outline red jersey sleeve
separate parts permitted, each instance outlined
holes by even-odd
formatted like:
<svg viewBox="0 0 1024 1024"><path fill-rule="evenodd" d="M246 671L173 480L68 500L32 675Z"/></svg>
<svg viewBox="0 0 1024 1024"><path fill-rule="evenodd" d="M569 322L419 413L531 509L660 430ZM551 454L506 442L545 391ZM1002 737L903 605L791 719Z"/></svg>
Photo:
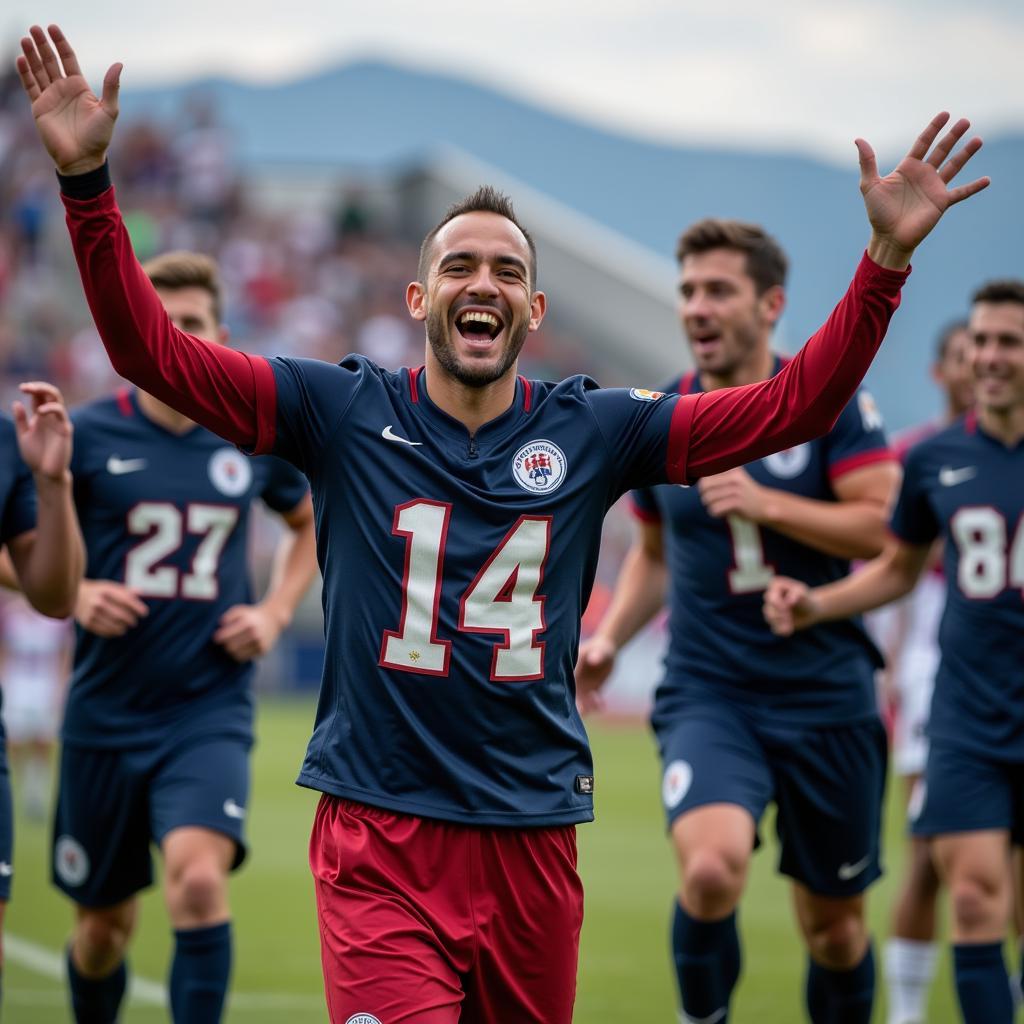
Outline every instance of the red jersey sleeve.
<svg viewBox="0 0 1024 1024"><path fill-rule="evenodd" d="M797 355L774 377L754 384L683 396L676 407L670 438L670 462L673 478L690 480L720 472L827 434L856 391L884 336L890 319L899 304L900 290L909 272L883 269L864 254L849 289L823 326L812 336Z"/></svg>
<svg viewBox="0 0 1024 1024"><path fill-rule="evenodd" d="M264 453L273 447L276 413L276 386L272 369L264 358L200 340L177 329L170 321L157 294L135 256L111 187L95 198L83 200L63 196L72 243L90 310L114 369L136 385L236 445Z"/></svg>

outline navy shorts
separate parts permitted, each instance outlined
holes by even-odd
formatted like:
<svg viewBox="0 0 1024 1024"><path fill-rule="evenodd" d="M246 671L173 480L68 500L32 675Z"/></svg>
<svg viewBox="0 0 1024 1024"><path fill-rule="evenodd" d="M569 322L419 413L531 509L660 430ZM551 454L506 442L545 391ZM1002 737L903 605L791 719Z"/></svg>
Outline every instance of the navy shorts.
<svg viewBox="0 0 1024 1024"><path fill-rule="evenodd" d="M653 723L663 764L662 799L670 828L679 815L712 803L733 803L747 810L758 824L771 800L778 806L776 826L780 845L779 870L822 897L847 898L863 891L882 874L880 859L881 816L887 763L887 738L880 718L839 726L764 723L742 709L720 701L694 701L682 713L655 715Z"/></svg>
<svg viewBox="0 0 1024 1024"><path fill-rule="evenodd" d="M54 828L52 875L54 884L81 906L102 907L119 903L153 883L151 843L160 844L167 833L183 826L201 826L224 834L236 841L235 869L245 858L244 824L249 788L249 740L206 734L182 740L180 731L156 749L110 750L63 745L60 768L60 783Z"/></svg>
<svg viewBox="0 0 1024 1024"><path fill-rule="evenodd" d="M914 794L908 813L913 835L932 836L979 830L1006 829L1016 845L1024 845L1024 763L1002 761L950 745L940 739L932 739L924 776Z"/></svg>
<svg viewBox="0 0 1024 1024"><path fill-rule="evenodd" d="M2 724L0 724L0 902L6 902L10 899L13 869L13 857L14 835L12 795L6 752L6 742Z"/></svg>

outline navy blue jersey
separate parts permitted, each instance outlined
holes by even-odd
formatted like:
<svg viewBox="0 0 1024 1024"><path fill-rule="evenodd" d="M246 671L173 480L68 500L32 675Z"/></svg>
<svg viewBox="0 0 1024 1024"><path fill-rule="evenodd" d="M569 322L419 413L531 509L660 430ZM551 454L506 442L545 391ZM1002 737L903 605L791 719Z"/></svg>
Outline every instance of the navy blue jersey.
<svg viewBox="0 0 1024 1024"><path fill-rule="evenodd" d="M859 620L828 623L783 639L772 633L762 615L762 593L776 572L819 586L848 574L849 563L738 516L715 518L707 513L696 488L663 486L633 493L637 515L643 520L664 523L669 584L670 627L665 680L657 692L656 705L663 712L701 692L751 703L782 716L806 722L843 722L876 714L873 672L882 661ZM832 430L823 437L745 465L745 469L758 484L816 500L836 501L833 482L848 471L891 457L877 409L869 394L861 390L842 412ZM669 386L700 394L699 374L689 374Z"/></svg>
<svg viewBox="0 0 1024 1024"><path fill-rule="evenodd" d="M387 372L357 356L338 366L309 360L271 359L277 387L276 452L303 467L312 484L324 588L327 648L317 720L299 781L311 788L416 815L483 824L539 825L578 822L592 818L592 762L583 726L575 708L572 682L581 615L593 583L603 519L608 507L631 486L667 480L674 396L601 389L582 376L557 384L519 381L513 407L471 435L432 403L416 371Z"/></svg>
<svg viewBox="0 0 1024 1024"><path fill-rule="evenodd" d="M983 431L972 413L910 450L906 463L904 481L892 521L893 533L909 544L928 545L941 536L944 542L944 572L947 583L946 606L939 633L941 661L936 678L928 731L936 739L1004 760L1024 762L1024 485L1024 441L1012 449Z"/></svg>
<svg viewBox="0 0 1024 1024"><path fill-rule="evenodd" d="M150 613L122 637L106 639L79 628L63 730L65 741L96 747L146 746L187 717L190 729L208 727L222 733L251 734L251 663L240 664L210 639L226 609L251 600L246 553L250 506L257 496L278 512L291 511L307 493L307 483L294 468L273 457L247 457L201 426L181 435L173 434L143 414L132 391L80 407L73 415L76 435L72 465L75 501L87 552L86 578L121 582L131 587L146 602Z"/></svg>
<svg viewBox="0 0 1024 1024"><path fill-rule="evenodd" d="M18 449L14 423L8 416L0 414L0 544L5 544L36 526L36 497L31 474Z"/></svg>
<svg viewBox="0 0 1024 1024"><path fill-rule="evenodd" d="M7 416L0 413L0 544L6 544L36 526L36 497L31 474L21 455L17 445L17 438L13 421ZM0 742L3 735L2 723L0 725Z"/></svg>

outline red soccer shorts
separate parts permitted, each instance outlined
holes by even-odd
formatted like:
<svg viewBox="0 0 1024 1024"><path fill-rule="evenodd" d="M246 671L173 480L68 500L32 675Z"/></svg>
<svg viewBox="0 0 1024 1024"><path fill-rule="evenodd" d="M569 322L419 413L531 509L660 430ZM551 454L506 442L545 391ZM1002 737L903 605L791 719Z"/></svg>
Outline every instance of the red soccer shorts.
<svg viewBox="0 0 1024 1024"><path fill-rule="evenodd" d="M327 1003L331 1024L571 1024L583 903L573 825L544 828L480 828L404 815L325 795L319 803L311 836L310 861L315 882Z"/></svg>

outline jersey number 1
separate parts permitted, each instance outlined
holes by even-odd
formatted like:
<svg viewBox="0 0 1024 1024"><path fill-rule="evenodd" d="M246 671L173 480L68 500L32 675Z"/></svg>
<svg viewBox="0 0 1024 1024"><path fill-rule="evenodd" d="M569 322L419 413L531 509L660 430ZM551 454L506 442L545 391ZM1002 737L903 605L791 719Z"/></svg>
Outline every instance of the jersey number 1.
<svg viewBox="0 0 1024 1024"><path fill-rule="evenodd" d="M488 559L459 601L459 631L498 635L502 640L493 647L490 675L492 681L523 681L543 678L545 643L537 638L545 627L544 596L537 595L550 545L551 517L522 515ZM452 505L421 499L396 507L392 532L406 540L401 619L397 630L385 630L379 662L381 666L414 673L442 676L448 674L452 641L437 638L444 556Z"/></svg>

